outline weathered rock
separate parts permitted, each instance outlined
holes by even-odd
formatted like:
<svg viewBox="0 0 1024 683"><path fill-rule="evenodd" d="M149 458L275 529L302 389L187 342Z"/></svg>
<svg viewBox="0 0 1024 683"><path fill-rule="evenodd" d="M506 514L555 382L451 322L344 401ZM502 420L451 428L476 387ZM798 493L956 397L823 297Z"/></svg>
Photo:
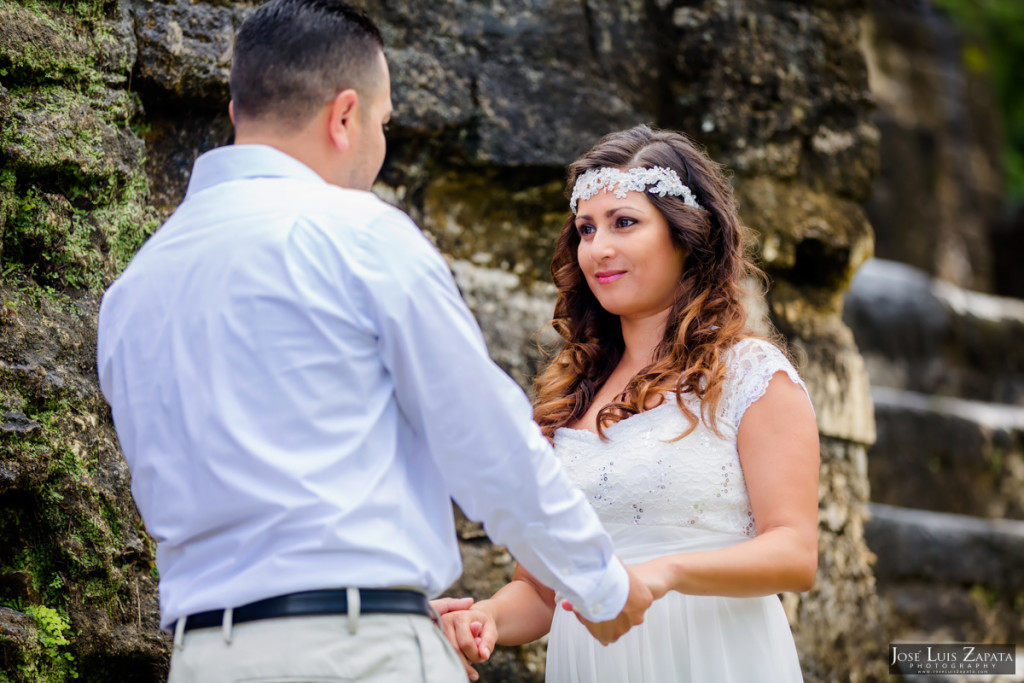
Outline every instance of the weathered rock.
<svg viewBox="0 0 1024 683"><path fill-rule="evenodd" d="M868 499L865 446L836 438L823 437L821 447L821 483L819 489L819 563L817 579L811 590L803 594L784 594L783 602L791 622L805 678L809 681L866 681L883 679L885 671L882 650L884 638L875 591L875 581L871 566L874 558L865 544L863 527Z"/></svg>
<svg viewBox="0 0 1024 683"><path fill-rule="evenodd" d="M16 680L34 680L28 673L48 671L48 658L55 653L73 655L69 666L87 680L155 679L166 669L167 641L159 631L152 548L130 498L129 475L95 379L95 319L98 301L91 297L61 306L43 299L35 303L5 286L0 290L14 312L0 328L0 404L8 422L28 428L0 431L0 600L51 610L67 622L76 635L66 646L16 647L7 662L28 674Z"/></svg>
<svg viewBox="0 0 1024 683"><path fill-rule="evenodd" d="M790 341L800 369L805 376L818 419L819 429L824 434L868 445L874 440L874 428L866 375L850 331L840 318L843 291L856 268L870 256L872 245L870 228L859 208L850 201L819 193L799 184L782 183L764 177L744 180L736 186L744 222L758 232L763 266L768 273L778 278L768 297L774 323Z"/></svg>
<svg viewBox="0 0 1024 683"><path fill-rule="evenodd" d="M96 102L57 85L49 88L30 91L21 97L13 96L6 105L11 114L5 126L2 141L3 149L15 170L29 168L36 172L48 172L74 177L113 177L123 184L139 165L143 147L141 140L128 129L112 125L96 110L97 106L109 107L105 118L116 116L123 122L131 117L133 104L126 93L105 93L114 101ZM86 201L95 201L100 198L81 193ZM74 188L69 188L68 194L74 194Z"/></svg>
<svg viewBox="0 0 1024 683"><path fill-rule="evenodd" d="M541 184L545 174L533 172L525 176L515 171L482 171L469 176L452 172L441 174L427 181L421 191L422 203L413 211L422 227L432 238L438 248L451 257L516 275L518 280L527 285L538 279L550 281L548 272L556 238L568 213L563 197L564 179L560 178Z"/></svg>
<svg viewBox="0 0 1024 683"><path fill-rule="evenodd" d="M555 294L554 286L549 283L536 283L530 291L522 288L518 278L505 270L479 267L464 261L455 261L452 266L456 281L467 303L481 326L491 357L523 387L529 389L546 355L543 348L551 349L558 338L545 324L550 320L554 306Z"/></svg>
<svg viewBox="0 0 1024 683"><path fill-rule="evenodd" d="M877 234L878 256L916 266L934 276L965 288L992 293L994 284L992 248L989 237L1001 214L1004 182L1001 160L1000 113L984 70L966 68L961 35L935 3L906 0L872 0L868 3L863 44L869 70L871 91L878 104L874 121L881 133L881 170L866 209Z"/></svg>
<svg viewBox="0 0 1024 683"><path fill-rule="evenodd" d="M673 13L674 40L680 47L674 58L675 76L671 82L671 124L697 135L716 152L716 157L741 173L785 178L796 177L815 189L861 200L867 197L877 166L877 134L864 118L868 107L867 73L857 40L860 2L805 5L787 2L700 2L691 7L677 7Z"/></svg>
<svg viewBox="0 0 1024 683"><path fill-rule="evenodd" d="M1024 564L1024 522L1014 520L988 519L918 510L872 503L870 507L871 518L866 527L866 536L869 546L879 559L874 570L879 580L921 579L933 582L971 586L979 585L1003 595L1015 596L1024 594L1024 574L1019 570Z"/></svg>
<svg viewBox="0 0 1024 683"><path fill-rule="evenodd" d="M38 429L42 426L37 422L29 418L19 411L12 411L4 413L0 418L3 420L0 424L0 431L12 433L27 433Z"/></svg>
<svg viewBox="0 0 1024 683"><path fill-rule="evenodd" d="M1024 408L914 393L876 386L872 391L879 439L870 450L870 479L873 502L990 518L1024 519Z"/></svg>
<svg viewBox="0 0 1024 683"><path fill-rule="evenodd" d="M868 545L879 558L875 568L880 606L890 642L974 642L1017 643L1024 632L1024 615L1019 608L1024 586L1019 568L1024 550L1024 522L982 519L960 515L930 512L874 503L869 506L871 517L865 529ZM965 683L974 677L941 677Z"/></svg>
<svg viewBox="0 0 1024 683"><path fill-rule="evenodd" d="M138 112L136 99L127 89L129 70L134 59L135 43L125 5L112 5L107 12L66 14L51 6L5 4L0 10L0 69L11 88L3 87L0 97L0 220L5 268L27 274L40 283L59 290L96 288L109 281L156 225L145 205L146 180L142 172L143 144L128 123Z"/></svg>
<svg viewBox="0 0 1024 683"><path fill-rule="evenodd" d="M866 263L855 276L844 302L844 319L854 331L874 384L919 392L945 394L984 401L1024 405L1024 349L1019 342L1024 336L1024 302L972 292L933 278L909 265L875 259Z"/></svg>
<svg viewBox="0 0 1024 683"><path fill-rule="evenodd" d="M995 293L1001 296L1024 299L1024 270L1020 266L1020 254L1024 253L1024 203L1010 210L992 228L992 246L995 274Z"/></svg>
<svg viewBox="0 0 1024 683"><path fill-rule="evenodd" d="M220 105L229 101L228 80L235 33L246 15L252 11L252 6L237 4L210 4L177 0L169 2L138 2L132 4L138 47L138 61L136 65L137 88L159 92L161 98L170 97L185 101L194 100Z"/></svg>

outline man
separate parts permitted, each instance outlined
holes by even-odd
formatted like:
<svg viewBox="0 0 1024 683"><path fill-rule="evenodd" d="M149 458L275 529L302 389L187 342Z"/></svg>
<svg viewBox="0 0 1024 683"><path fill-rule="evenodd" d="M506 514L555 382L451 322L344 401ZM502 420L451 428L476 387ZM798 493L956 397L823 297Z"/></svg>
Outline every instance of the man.
<svg viewBox="0 0 1024 683"><path fill-rule="evenodd" d="M566 479L534 422L524 393L489 360L478 327L459 295L444 260L405 215L368 192L385 156L385 129L391 113L390 84L381 35L371 21L339 0L274 0L250 15L237 36L231 79L235 145L211 151L197 159L183 204L142 249L104 298L99 316L99 375L133 479L133 494L149 531L158 542L162 626L175 632L170 681L298 680L465 681L464 666L432 621L428 598L447 588L461 572L450 497L539 578L568 597L597 638L609 643L641 620L651 595L618 561L593 511Z"/></svg>

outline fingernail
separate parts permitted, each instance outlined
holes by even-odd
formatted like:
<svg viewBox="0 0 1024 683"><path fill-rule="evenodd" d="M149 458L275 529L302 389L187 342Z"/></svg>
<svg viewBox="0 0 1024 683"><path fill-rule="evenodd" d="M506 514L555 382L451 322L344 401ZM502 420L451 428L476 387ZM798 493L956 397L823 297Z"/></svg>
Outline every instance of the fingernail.
<svg viewBox="0 0 1024 683"><path fill-rule="evenodd" d="M489 658L490 654L490 650L486 647L482 647L480 651L481 656L485 658Z"/></svg>

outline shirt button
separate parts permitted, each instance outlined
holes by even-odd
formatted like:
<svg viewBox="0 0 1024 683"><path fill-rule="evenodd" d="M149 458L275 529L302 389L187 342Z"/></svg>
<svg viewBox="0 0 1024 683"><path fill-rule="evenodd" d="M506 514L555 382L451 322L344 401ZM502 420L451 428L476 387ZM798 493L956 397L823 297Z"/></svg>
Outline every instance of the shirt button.
<svg viewBox="0 0 1024 683"><path fill-rule="evenodd" d="M593 610L592 611L596 614L597 614L601 613L603 609L603 605L600 603L598 603L593 606Z"/></svg>
<svg viewBox="0 0 1024 683"><path fill-rule="evenodd" d="M570 573L570 569L568 568L563 568L561 571L564 576L568 576Z"/></svg>

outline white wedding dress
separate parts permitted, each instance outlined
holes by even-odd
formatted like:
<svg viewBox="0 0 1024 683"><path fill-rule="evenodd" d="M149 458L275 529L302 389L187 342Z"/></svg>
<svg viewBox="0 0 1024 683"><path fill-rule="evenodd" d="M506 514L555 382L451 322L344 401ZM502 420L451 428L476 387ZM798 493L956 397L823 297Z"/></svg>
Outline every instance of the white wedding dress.
<svg viewBox="0 0 1024 683"><path fill-rule="evenodd" d="M736 433L743 413L763 394L776 372L783 371L792 381L804 386L795 369L777 348L766 342L745 338L730 350L718 425L725 438L718 437L702 423L684 439L672 442L690 425L675 403L674 394L663 404L605 428L606 442L590 431L564 428L556 431L553 444L565 470L596 509L621 558L628 566L669 554L724 548L750 540L757 532L737 451ZM593 639L572 613L556 607L548 644L546 678L549 683L735 683L799 681L803 680L790 627L778 596L739 598L688 595L672 592L654 603L640 625L606 648ZM689 406L699 415L696 402Z"/></svg>

